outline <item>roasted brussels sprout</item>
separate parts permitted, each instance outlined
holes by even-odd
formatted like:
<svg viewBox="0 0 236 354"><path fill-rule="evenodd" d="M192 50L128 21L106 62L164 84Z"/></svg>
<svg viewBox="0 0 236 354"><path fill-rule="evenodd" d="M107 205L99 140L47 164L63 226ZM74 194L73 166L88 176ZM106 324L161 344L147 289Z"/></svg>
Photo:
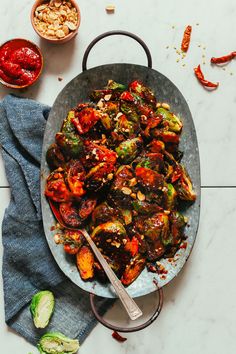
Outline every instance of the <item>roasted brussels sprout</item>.
<svg viewBox="0 0 236 354"><path fill-rule="evenodd" d="M72 122L73 119L75 119L75 110L70 110L72 111L69 111L67 116L64 120L61 128L61 132L64 133L76 133L76 129L73 123Z"/></svg>
<svg viewBox="0 0 236 354"><path fill-rule="evenodd" d="M146 215L163 211L163 208L158 205L159 204L147 202L145 201L141 201L137 199L132 202L132 205L135 211L137 211L139 214Z"/></svg>
<svg viewBox="0 0 236 354"><path fill-rule="evenodd" d="M86 107L76 114L75 118L72 119L72 122L77 130L80 134L84 134L86 133L100 120L101 114L99 111L91 107Z"/></svg>
<svg viewBox="0 0 236 354"><path fill-rule="evenodd" d="M180 119L175 115L171 112L161 107L157 109L156 114L160 115L163 117L163 121L168 125L168 130L169 130L176 133L180 133L182 129L183 125Z"/></svg>
<svg viewBox="0 0 236 354"><path fill-rule="evenodd" d="M121 143L116 149L116 151L118 155L119 160L123 163L129 163L133 161L140 152L142 148L143 142L141 138L139 137L137 138L135 138L127 140Z"/></svg>
<svg viewBox="0 0 236 354"><path fill-rule="evenodd" d="M109 80L107 85L106 88L108 89L121 91L121 92L125 90L126 88L126 86L122 84L116 82L112 80Z"/></svg>
<svg viewBox="0 0 236 354"><path fill-rule="evenodd" d="M191 201L195 201L196 199L196 193L194 192L192 182L187 172L183 166L179 165L179 170L180 176L177 181L174 185L178 195L180 199Z"/></svg>
<svg viewBox="0 0 236 354"><path fill-rule="evenodd" d="M93 278L94 274L94 256L91 250L88 246L82 246L79 251L76 255L76 260L78 269L80 273L80 275L83 280L87 280Z"/></svg>
<svg viewBox="0 0 236 354"><path fill-rule="evenodd" d="M121 278L121 282L126 286L130 285L140 274L144 268L146 259L141 257L140 254L133 259L131 263L127 265L123 274Z"/></svg>
<svg viewBox="0 0 236 354"><path fill-rule="evenodd" d="M164 184L164 179L163 175L156 172L148 168L142 167L136 167L135 171L137 178L138 181L142 187L148 191L155 191L160 190L163 188Z"/></svg>
<svg viewBox="0 0 236 354"><path fill-rule="evenodd" d="M36 293L33 297L30 305L30 309L35 327L38 328L45 328L48 324L53 313L54 309L55 301L54 296L52 292L47 290L46 290Z"/></svg>
<svg viewBox="0 0 236 354"><path fill-rule="evenodd" d="M173 210L175 208L177 196L177 193L173 185L169 183L168 183L166 187L167 187L167 191L164 194L164 206L166 210Z"/></svg>
<svg viewBox="0 0 236 354"><path fill-rule="evenodd" d="M51 170L57 169L59 167L63 167L65 163L65 159L59 147L56 143L54 143L49 146L49 147L46 154L46 160Z"/></svg>
<svg viewBox="0 0 236 354"><path fill-rule="evenodd" d="M80 155L83 150L83 142L81 138L77 135L73 133L66 133L58 132L55 138L58 145L62 151L64 155L68 158L70 157L75 158L79 158Z"/></svg>
<svg viewBox="0 0 236 354"><path fill-rule="evenodd" d="M114 166L113 164L102 162L97 165L91 169L88 173L86 177L85 185L87 189L93 191L97 191L106 185L113 178Z"/></svg>
<svg viewBox="0 0 236 354"><path fill-rule="evenodd" d="M184 217L181 213L177 211L172 211L169 217L170 223L170 229L172 237L172 245L174 246L178 246L181 242L184 236L183 231L186 224L186 221Z"/></svg>
<svg viewBox="0 0 236 354"><path fill-rule="evenodd" d="M107 202L105 202L100 204L94 209L94 210L92 214L92 220L95 225L95 226L101 224L102 224L108 221L113 221L111 220L117 219L117 211L113 208L108 205Z"/></svg>
<svg viewBox="0 0 236 354"><path fill-rule="evenodd" d="M137 80L132 82L129 84L129 89L130 91L135 93L141 97L143 99L154 106L156 105L156 98L152 90L148 87L144 85L141 81Z"/></svg>
<svg viewBox="0 0 236 354"><path fill-rule="evenodd" d="M46 196L51 199L55 202L66 202L70 200L71 198L71 193L68 188L65 182L64 177L64 171L61 167L51 173L47 179L46 187L45 192L45 196Z"/></svg>
<svg viewBox="0 0 236 354"><path fill-rule="evenodd" d="M88 169L95 166L99 163L104 162L115 165L117 158L117 154L112 150L102 145L99 145L92 142L85 142L84 147L84 155L81 159L82 162L87 168Z"/></svg>
<svg viewBox="0 0 236 354"><path fill-rule="evenodd" d="M127 119L127 117L123 114L121 115L120 115L116 124L115 127L117 133L121 133L122 134L126 137L131 137L135 135L139 132L140 128L138 123L135 123Z"/></svg>
<svg viewBox="0 0 236 354"><path fill-rule="evenodd" d="M71 339L67 337L61 333L57 332L50 332L45 334L41 337L41 338L38 343L38 349L41 354L73 354L77 352L79 348L79 341L76 339Z"/></svg>
<svg viewBox="0 0 236 354"><path fill-rule="evenodd" d="M74 197L78 197L79 198L83 195L85 194L84 186L84 182L86 175L85 169L84 168L80 161L76 160L70 160L66 167L65 172L65 179L68 185L70 190L72 193Z"/></svg>
<svg viewBox="0 0 236 354"><path fill-rule="evenodd" d="M62 218L65 224L72 227L77 228L81 226L84 220L79 216L78 209L72 202L61 202L59 206L59 210Z"/></svg>

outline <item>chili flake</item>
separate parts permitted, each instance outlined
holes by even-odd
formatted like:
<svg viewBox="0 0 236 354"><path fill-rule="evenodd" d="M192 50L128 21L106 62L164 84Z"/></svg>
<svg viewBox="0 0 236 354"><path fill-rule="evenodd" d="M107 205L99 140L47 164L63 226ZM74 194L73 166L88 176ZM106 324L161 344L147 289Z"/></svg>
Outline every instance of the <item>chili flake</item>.
<svg viewBox="0 0 236 354"><path fill-rule="evenodd" d="M189 47L191 37L192 27L193 26L188 25L185 30L184 33L181 46L182 51L187 52Z"/></svg>

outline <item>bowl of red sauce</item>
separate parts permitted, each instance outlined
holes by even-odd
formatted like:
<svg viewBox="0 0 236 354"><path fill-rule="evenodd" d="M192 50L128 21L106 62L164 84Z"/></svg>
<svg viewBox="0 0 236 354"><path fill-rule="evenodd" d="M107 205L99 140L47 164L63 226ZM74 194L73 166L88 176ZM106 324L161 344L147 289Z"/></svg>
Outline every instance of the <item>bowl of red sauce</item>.
<svg viewBox="0 0 236 354"><path fill-rule="evenodd" d="M43 57L40 50L37 45L30 41L25 39L17 38L6 42L0 46L0 83L7 87L19 89L27 87L35 83L39 77L42 71L43 65Z"/></svg>

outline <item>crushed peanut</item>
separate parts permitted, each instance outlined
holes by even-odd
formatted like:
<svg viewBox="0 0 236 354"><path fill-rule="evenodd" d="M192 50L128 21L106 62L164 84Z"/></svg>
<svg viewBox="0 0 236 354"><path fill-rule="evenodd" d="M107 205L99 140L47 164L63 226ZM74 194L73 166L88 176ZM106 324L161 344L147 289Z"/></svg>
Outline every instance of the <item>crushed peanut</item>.
<svg viewBox="0 0 236 354"><path fill-rule="evenodd" d="M107 5L109 6L105 6L107 7L105 8L107 13L111 14L115 12L115 6L113 5Z"/></svg>
<svg viewBox="0 0 236 354"><path fill-rule="evenodd" d="M135 177L131 179L130 178L129 185L130 187L131 185L131 187L136 185L137 183L137 181Z"/></svg>
<svg viewBox="0 0 236 354"><path fill-rule="evenodd" d="M124 187L121 189L124 194L129 195L133 192L132 191L131 189L127 187Z"/></svg>
<svg viewBox="0 0 236 354"><path fill-rule="evenodd" d="M79 20L79 16L76 8L72 6L71 2L68 0L51 0L40 6L36 8L33 21L34 21L35 28L39 31L41 35L47 38L52 39L63 39L72 32L76 30Z"/></svg>
<svg viewBox="0 0 236 354"><path fill-rule="evenodd" d="M162 108L163 108L167 110L170 110L170 105L166 103L163 103L161 104Z"/></svg>
<svg viewBox="0 0 236 354"><path fill-rule="evenodd" d="M146 197L145 196L141 191L138 191L137 193L137 197L139 200L140 201L144 201Z"/></svg>

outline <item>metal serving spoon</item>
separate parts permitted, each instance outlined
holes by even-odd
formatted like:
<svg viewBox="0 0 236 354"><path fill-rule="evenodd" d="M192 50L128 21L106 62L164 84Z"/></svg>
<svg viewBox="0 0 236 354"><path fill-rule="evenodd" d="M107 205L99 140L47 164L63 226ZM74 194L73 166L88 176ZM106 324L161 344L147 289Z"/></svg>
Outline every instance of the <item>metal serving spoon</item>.
<svg viewBox="0 0 236 354"><path fill-rule="evenodd" d="M130 296L121 282L111 268L88 233L85 229L78 229L83 235L89 244L99 262L103 268L113 287L117 295L121 301L129 316L131 320L135 320L142 316L142 312L131 296ZM50 207L56 219L62 227L69 229L73 229L65 225L57 208L54 203L49 200Z"/></svg>

